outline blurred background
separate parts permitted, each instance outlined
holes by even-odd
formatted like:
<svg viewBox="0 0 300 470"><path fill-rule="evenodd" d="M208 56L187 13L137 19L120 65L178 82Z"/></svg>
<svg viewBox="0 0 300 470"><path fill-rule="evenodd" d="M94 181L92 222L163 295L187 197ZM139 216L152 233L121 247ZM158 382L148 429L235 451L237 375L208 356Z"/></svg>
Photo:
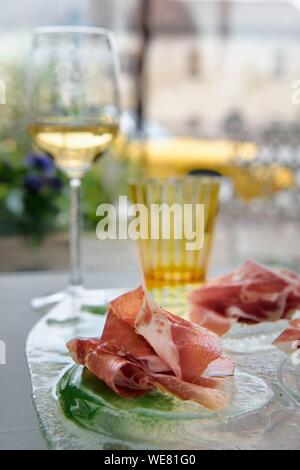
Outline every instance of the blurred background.
<svg viewBox="0 0 300 470"><path fill-rule="evenodd" d="M126 194L128 177L135 175L162 176L211 172L223 175L220 215L217 228L212 266L236 266L246 258L299 268L300 156L300 105L291 99L300 76L300 1L198 0L62 0L54 6L51 0L11 0L2 5L0 19L0 80L6 84L6 104L0 104L0 271L68 270L68 190L64 176L55 169L51 159L40 155L33 147L26 131L24 115L24 84L33 27L47 25L94 25L112 29L116 35L122 70L122 100L123 112L121 133L110 154L96 164L84 179L84 262L86 270L136 270L135 252L131 242L99 242L95 236L97 206L103 202L115 202L120 194Z"/></svg>

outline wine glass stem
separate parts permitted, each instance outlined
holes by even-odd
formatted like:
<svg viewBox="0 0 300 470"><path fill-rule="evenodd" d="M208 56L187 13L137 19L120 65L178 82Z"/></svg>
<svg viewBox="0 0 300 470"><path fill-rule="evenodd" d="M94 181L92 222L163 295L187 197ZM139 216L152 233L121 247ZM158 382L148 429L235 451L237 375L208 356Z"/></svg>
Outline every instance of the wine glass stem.
<svg viewBox="0 0 300 470"><path fill-rule="evenodd" d="M82 277L81 266L81 233L82 225L81 202L81 179L77 178L70 179L71 197L71 206L70 241L70 255L71 273L71 277L70 281L71 287L78 287L82 286L83 281Z"/></svg>

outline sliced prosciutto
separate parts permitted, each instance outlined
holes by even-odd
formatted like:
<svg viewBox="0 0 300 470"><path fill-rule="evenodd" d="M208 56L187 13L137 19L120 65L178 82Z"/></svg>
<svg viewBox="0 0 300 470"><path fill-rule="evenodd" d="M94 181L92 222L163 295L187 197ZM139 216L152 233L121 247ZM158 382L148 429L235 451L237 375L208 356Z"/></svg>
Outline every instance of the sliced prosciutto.
<svg viewBox="0 0 300 470"><path fill-rule="evenodd" d="M228 396L223 390L216 390L220 387L220 383L215 379L199 379L199 384L193 384L182 381L172 375L151 373L146 368L134 361L130 361L117 355L109 354L103 351L100 345L93 351L88 353L83 364L91 373L104 382L117 394L125 398L133 398L141 396L155 388L168 392L183 400L191 400L195 401L211 410L216 411L223 409L228 402ZM75 339L68 343L69 350L74 352L77 340ZM74 361L77 362L77 355L76 352L73 356Z"/></svg>
<svg viewBox="0 0 300 470"><path fill-rule="evenodd" d="M137 334L143 337L152 347L158 356L168 363L175 376L180 379L195 383L212 361L219 359L222 354L222 348L219 338L213 333L197 325L171 314L158 306L151 296L141 287L136 290L128 293L117 299L111 303L111 308L115 315L133 328Z"/></svg>
<svg viewBox="0 0 300 470"><path fill-rule="evenodd" d="M229 377L234 375L235 369L235 365L233 361L228 357L222 356L222 357L215 361L211 362L205 371L203 375L203 377L207 377L224 378Z"/></svg>
<svg viewBox="0 0 300 470"><path fill-rule="evenodd" d="M142 395L146 392L152 390L153 386L147 375L144 372L142 368L127 360L116 355L104 353L100 348L87 356L84 365L98 378L102 380L116 393L124 397L137 397Z"/></svg>
<svg viewBox="0 0 300 470"><path fill-rule="evenodd" d="M283 269L273 270L248 260L241 269L211 281L204 286L192 292L189 299L191 304L190 319L194 322L213 331L221 336L228 332L234 322L256 323L266 321L277 321L281 319L290 319L292 315L300 306L300 278L296 273Z"/></svg>
<svg viewBox="0 0 300 470"><path fill-rule="evenodd" d="M92 341L88 339L76 338L67 343L67 347L73 359L76 363L84 366L95 376L106 383L113 391L119 395L127 398L140 396L154 388L143 368L137 361L131 361L125 358L122 354L118 355L113 352L109 353L105 346L103 348L101 338Z"/></svg>
<svg viewBox="0 0 300 470"><path fill-rule="evenodd" d="M300 319L298 319L289 321L289 327L275 340L273 344L279 349L286 353L294 353L298 349L300 349Z"/></svg>
<svg viewBox="0 0 300 470"><path fill-rule="evenodd" d="M156 387L166 391L175 396L183 400L189 400L194 401L213 411L218 411L224 409L228 405L229 399L228 395L224 391L215 389L215 384L213 388L208 384L198 385L185 382L178 379L177 377L164 375L156 375L154 378L156 383Z"/></svg>
<svg viewBox="0 0 300 470"><path fill-rule="evenodd" d="M159 357L148 343L140 336L136 334L133 328L114 315L113 311L110 309L101 339L101 348L107 352L120 355L119 356L133 359L146 368L151 372L156 373L171 372L170 366Z"/></svg>
<svg viewBox="0 0 300 470"><path fill-rule="evenodd" d="M172 394L183 400L192 400L212 410L216 411L225 407L229 398L223 389L224 381L234 375L235 366L231 359L223 357L220 340L216 335L190 322L183 320L160 308L144 289L141 287L136 290L123 295L111 303L105 327L101 338L91 339L77 338L66 344L75 362L86 367L91 373L104 382L118 395L128 398L140 396L156 388Z"/></svg>
<svg viewBox="0 0 300 470"><path fill-rule="evenodd" d="M199 304L195 304L191 306L190 315L190 320L195 323L213 332L219 336L223 336L229 331L231 327L236 321L236 319L228 318L205 307Z"/></svg>

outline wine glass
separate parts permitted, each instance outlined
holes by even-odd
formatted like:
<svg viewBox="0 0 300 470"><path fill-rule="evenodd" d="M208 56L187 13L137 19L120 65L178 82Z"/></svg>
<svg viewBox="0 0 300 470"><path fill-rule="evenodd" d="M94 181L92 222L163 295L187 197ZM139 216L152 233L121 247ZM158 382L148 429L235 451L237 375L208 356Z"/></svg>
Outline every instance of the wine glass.
<svg viewBox="0 0 300 470"><path fill-rule="evenodd" d="M80 198L82 178L91 167L94 161L103 156L110 147L118 133L120 113L119 74L119 66L112 33L103 29L91 27L48 27L37 29L34 34L30 65L28 72L28 88L26 102L26 113L28 129L37 147L52 157L60 169L64 171L69 180L71 195L71 220L70 243L71 276L69 286L64 290L54 295L33 299L32 307L38 309L60 301L67 295L80 297L83 293L83 283L81 265L81 245L80 240L81 222Z"/></svg>

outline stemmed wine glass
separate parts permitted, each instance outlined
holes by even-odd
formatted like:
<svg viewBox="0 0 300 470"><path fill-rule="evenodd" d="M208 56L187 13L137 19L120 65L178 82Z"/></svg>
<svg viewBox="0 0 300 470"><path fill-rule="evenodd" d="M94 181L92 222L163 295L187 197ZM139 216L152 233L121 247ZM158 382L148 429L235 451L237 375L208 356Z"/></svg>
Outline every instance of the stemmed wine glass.
<svg viewBox="0 0 300 470"><path fill-rule="evenodd" d="M83 295L83 283L81 267L81 245L80 241L81 225L80 196L82 179L86 171L90 169L94 161L103 156L110 147L118 132L120 112L119 77L119 66L112 33L103 29L91 27L49 27L37 29L34 34L30 65L28 72L28 89L26 101L26 113L28 129L37 147L52 157L59 168L63 170L69 179L71 195L71 220L70 243L71 276L69 286L64 290L54 295L33 299L32 304L33 308L41 308L60 301L67 295L78 296Z"/></svg>

